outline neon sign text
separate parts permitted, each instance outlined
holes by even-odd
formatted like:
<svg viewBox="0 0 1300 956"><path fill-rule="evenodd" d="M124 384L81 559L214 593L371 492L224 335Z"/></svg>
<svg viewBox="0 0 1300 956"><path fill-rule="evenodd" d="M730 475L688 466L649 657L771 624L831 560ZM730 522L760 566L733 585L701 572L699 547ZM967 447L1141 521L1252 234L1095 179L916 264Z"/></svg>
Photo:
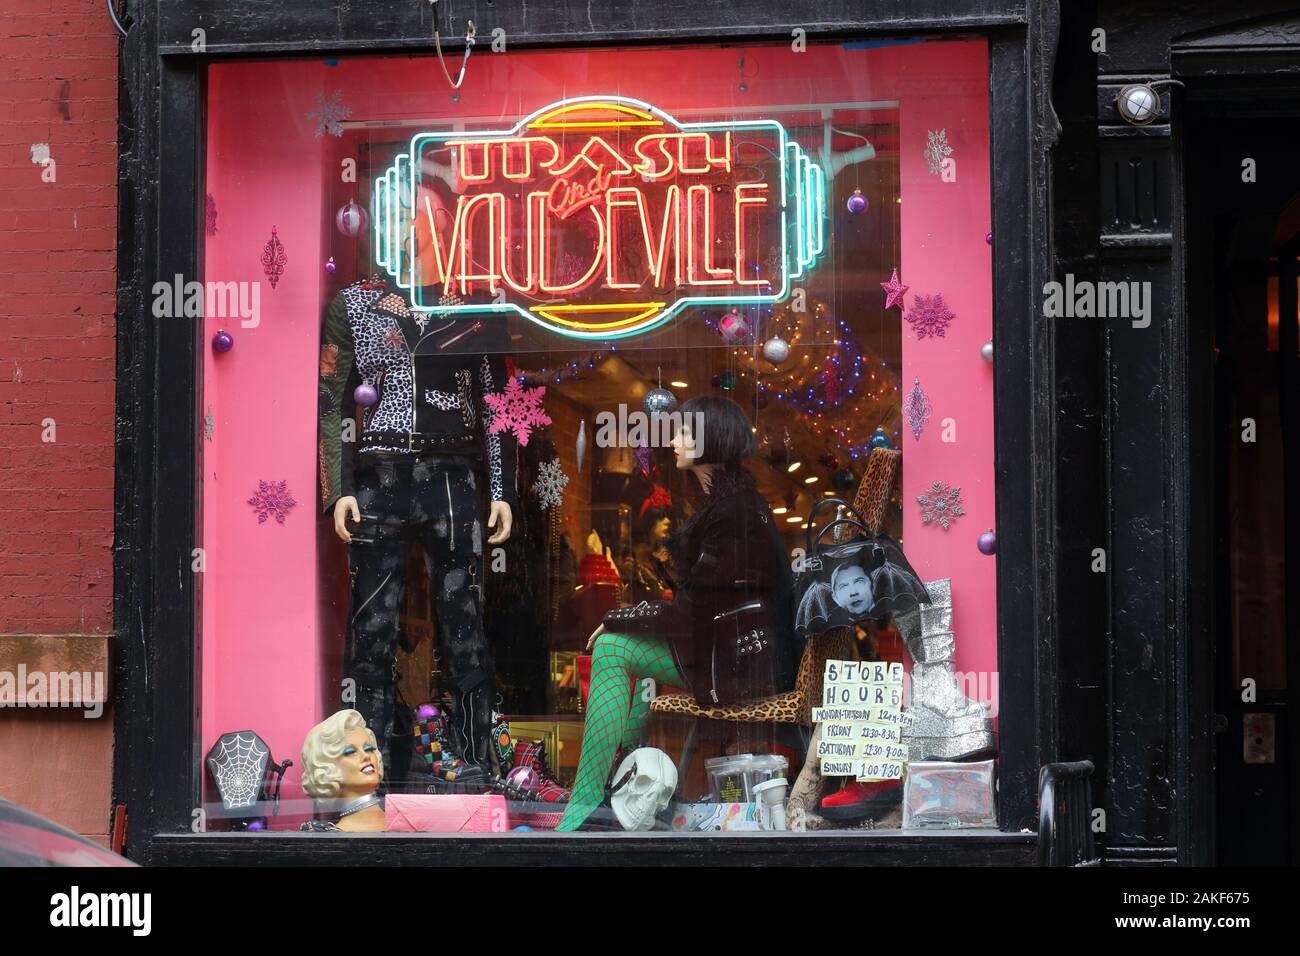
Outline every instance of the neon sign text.
<svg viewBox="0 0 1300 956"><path fill-rule="evenodd" d="M423 311L515 313L562 334L590 338L620 338L660 326L688 307L712 303L779 302L788 295L791 283L813 265L823 245L824 183L821 171L775 120L683 124L647 104L619 97L583 97L542 109L505 132L421 132L376 182L372 203L376 259L410 293L412 307ZM448 306L449 293L464 301Z"/></svg>

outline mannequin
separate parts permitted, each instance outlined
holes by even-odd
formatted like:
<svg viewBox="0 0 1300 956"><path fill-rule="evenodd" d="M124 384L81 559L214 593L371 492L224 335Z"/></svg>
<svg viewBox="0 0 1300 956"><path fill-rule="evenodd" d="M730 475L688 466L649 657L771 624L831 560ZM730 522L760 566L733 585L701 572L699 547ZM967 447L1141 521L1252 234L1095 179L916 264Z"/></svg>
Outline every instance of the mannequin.
<svg viewBox="0 0 1300 956"><path fill-rule="evenodd" d="M671 559L667 545L671 523L667 508L672 504L664 492L665 504L655 504L653 498L647 498L634 522L631 553L620 568L620 573L627 587L625 598L627 604L634 605L643 600L651 601L671 597L673 584L670 571Z"/></svg>
<svg viewBox="0 0 1300 956"><path fill-rule="evenodd" d="M318 452L322 508L333 517L335 533L348 544L352 596L343 676L353 682L355 706L378 737L381 751L387 758L395 701L395 663L407 537L421 538L432 566L439 649L453 694L448 749L466 765L455 777L461 784L487 780L494 695L494 664L483 632L482 607L485 547L504 543L512 532L516 441L507 433L491 434L492 412L483 396L501 391L506 383L504 323L416 312L389 278L372 277L343 288L329 308L321 337ZM344 422L357 409L355 445L343 442ZM485 536L480 491L485 487L488 503Z"/></svg>
<svg viewBox="0 0 1300 956"><path fill-rule="evenodd" d="M383 778L384 766L374 733L368 729L361 713L350 709L337 712L311 729L305 738L302 749L303 790L316 800L318 809L328 808L340 814L338 822L311 821L302 825L303 830L337 830L353 832L376 832L385 830L384 809L376 792Z"/></svg>

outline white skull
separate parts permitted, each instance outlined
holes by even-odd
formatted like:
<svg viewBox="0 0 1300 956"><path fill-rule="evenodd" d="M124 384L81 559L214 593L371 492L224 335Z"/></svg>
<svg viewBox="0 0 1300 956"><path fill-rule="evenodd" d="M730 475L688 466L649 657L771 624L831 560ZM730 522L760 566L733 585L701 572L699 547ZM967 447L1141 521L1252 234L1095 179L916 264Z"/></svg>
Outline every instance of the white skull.
<svg viewBox="0 0 1300 956"><path fill-rule="evenodd" d="M651 830L657 814L667 808L677 786L678 777L676 768L667 755L658 748L638 748L627 756L616 770L614 777L615 788L611 798L611 804L615 815L626 831Z"/></svg>

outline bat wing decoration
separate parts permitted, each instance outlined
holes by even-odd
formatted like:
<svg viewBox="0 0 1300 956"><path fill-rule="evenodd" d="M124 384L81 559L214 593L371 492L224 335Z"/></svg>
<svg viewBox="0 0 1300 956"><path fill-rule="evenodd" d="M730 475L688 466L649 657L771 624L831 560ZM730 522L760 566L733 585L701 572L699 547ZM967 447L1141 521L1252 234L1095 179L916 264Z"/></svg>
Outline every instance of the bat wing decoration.
<svg viewBox="0 0 1300 956"><path fill-rule="evenodd" d="M834 602L830 585L819 581L813 581L808 586L799 603L796 615L796 634L801 639L813 635L822 633L830 628L844 625L843 612Z"/></svg>
<svg viewBox="0 0 1300 956"><path fill-rule="evenodd" d="M875 600L870 616L877 619L890 615L899 616L931 602L929 594L897 543L885 535L876 537L876 545L883 554L881 563L870 574L873 593Z"/></svg>

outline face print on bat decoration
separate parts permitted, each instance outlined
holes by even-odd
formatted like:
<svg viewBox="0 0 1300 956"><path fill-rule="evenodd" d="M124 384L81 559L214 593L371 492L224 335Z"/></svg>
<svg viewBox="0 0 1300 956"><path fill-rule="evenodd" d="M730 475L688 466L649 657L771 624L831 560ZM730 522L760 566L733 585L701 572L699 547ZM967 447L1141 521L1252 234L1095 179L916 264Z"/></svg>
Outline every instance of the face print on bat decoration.
<svg viewBox="0 0 1300 956"><path fill-rule="evenodd" d="M817 504L809 516L808 540L803 565L796 577L797 614L796 634L803 638L837 628L904 613L930 601L929 595L897 544L884 535L873 535L843 499L827 498ZM829 505L842 506L841 516L817 529L813 529L815 516ZM826 544L845 535L848 540Z"/></svg>

